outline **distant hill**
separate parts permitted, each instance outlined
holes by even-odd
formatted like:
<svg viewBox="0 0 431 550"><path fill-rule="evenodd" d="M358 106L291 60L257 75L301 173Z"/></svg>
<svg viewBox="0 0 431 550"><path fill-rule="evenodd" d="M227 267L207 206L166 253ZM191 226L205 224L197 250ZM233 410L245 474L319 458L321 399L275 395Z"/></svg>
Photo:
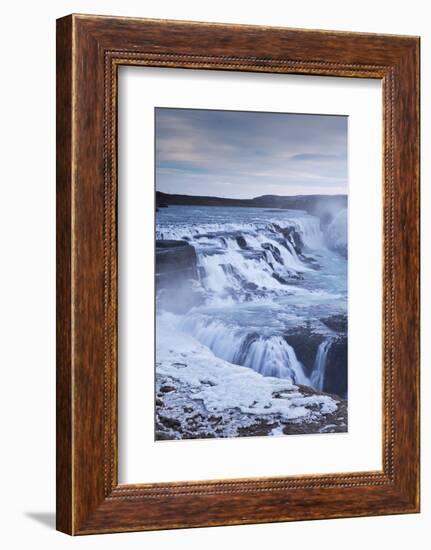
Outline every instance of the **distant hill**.
<svg viewBox="0 0 431 550"><path fill-rule="evenodd" d="M156 203L157 207L173 205L216 206L275 208L303 210L320 218L323 224L329 223L337 212L343 209L347 208L347 195L302 195L290 196L264 195L250 199L232 199L220 197L169 194L157 191L156 194Z"/></svg>

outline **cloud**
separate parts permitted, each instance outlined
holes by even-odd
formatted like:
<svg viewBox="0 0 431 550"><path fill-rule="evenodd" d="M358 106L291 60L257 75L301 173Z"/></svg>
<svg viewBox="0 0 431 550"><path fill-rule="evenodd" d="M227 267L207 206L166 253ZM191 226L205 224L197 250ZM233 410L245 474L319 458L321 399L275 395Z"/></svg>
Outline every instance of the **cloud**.
<svg viewBox="0 0 431 550"><path fill-rule="evenodd" d="M264 194L333 193L347 192L347 117L323 115L300 115L296 114L156 108L156 184L159 191L206 195L220 195L241 198Z"/></svg>
<svg viewBox="0 0 431 550"><path fill-rule="evenodd" d="M292 156L291 159L297 161L307 161L314 162L312 161L323 162L331 162L339 158L335 155L313 154L307 153L303 153L301 154L297 154Z"/></svg>

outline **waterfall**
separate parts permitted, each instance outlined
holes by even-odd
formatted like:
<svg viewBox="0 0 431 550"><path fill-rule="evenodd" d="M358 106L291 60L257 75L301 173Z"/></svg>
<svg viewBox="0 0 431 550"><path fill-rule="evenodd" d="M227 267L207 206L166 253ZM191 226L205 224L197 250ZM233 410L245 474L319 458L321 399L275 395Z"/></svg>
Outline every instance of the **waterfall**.
<svg viewBox="0 0 431 550"><path fill-rule="evenodd" d="M304 243L308 248L313 249L318 249L322 247L323 243L323 235L320 228L320 222L319 218L310 216L305 218L299 218L294 220L294 224L298 232L301 236Z"/></svg>
<svg viewBox="0 0 431 550"><path fill-rule="evenodd" d="M265 376L269 376L289 379L293 382L305 385L310 384L304 372L302 364L298 360L293 348L280 336L273 336L266 339L262 338L258 338L250 344L243 365L249 367Z"/></svg>
<svg viewBox="0 0 431 550"><path fill-rule="evenodd" d="M317 351L313 369L310 382L312 387L317 390L322 391L324 386L324 382L327 360L327 356L332 343L332 340L324 340L319 346Z"/></svg>
<svg viewBox="0 0 431 550"><path fill-rule="evenodd" d="M246 332L238 327L227 325L217 320L213 320L200 316L189 315L180 322L180 328L192 335L200 342L210 348L216 356L229 362L250 368L265 376L288 379L295 383L310 385L310 381L304 372L303 366L297 358L294 349L280 336L263 337L255 333Z"/></svg>
<svg viewBox="0 0 431 550"><path fill-rule="evenodd" d="M220 299L233 298L242 301L257 293L282 293L289 290L292 280L297 280L301 273L310 271L310 266L304 261L299 251L303 246L316 249L321 246L322 238L318 219L311 216L301 218L291 219L284 222L260 221L245 223L212 223L177 225L157 225L156 238L163 240L185 240L194 247L196 253L201 285L213 298Z"/></svg>
<svg viewBox="0 0 431 550"><path fill-rule="evenodd" d="M156 224L156 240L185 241L195 249L198 278L195 282L204 307L215 308L216 319L212 313L200 313L198 307L189 311L179 322L179 328L207 347L219 358L231 363L247 367L265 376L287 379L295 383L322 389L326 364L326 357L331 342L326 342L319 346L311 380L306 374L293 349L282 336L284 327L271 331L258 322L254 329L250 328L251 319L245 323L238 319L240 313L230 314L228 320L223 313L223 308L230 308L232 304L262 303L273 298L305 294L300 281L313 276L317 259L312 263L314 251L321 253L323 241L319 218L300 212L279 211L275 217L263 210L249 214L247 218L243 218L243 210L202 210L196 218L193 214L195 209L185 209L181 221L174 223L175 210L170 208L159 217L165 221Z"/></svg>

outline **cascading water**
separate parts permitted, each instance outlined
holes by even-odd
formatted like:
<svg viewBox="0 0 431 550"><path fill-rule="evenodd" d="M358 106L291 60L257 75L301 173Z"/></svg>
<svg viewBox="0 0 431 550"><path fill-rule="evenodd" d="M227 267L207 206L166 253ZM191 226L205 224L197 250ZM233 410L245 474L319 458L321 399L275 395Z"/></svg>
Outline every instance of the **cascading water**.
<svg viewBox="0 0 431 550"><path fill-rule="evenodd" d="M293 348L281 337L274 336L267 339L259 338L253 341L249 347L243 365L249 367L263 375L290 379L295 383L308 385L309 381L304 372L303 367L297 358Z"/></svg>
<svg viewBox="0 0 431 550"><path fill-rule="evenodd" d="M222 299L234 294L236 298L248 296L255 291L266 292L276 292L289 285L294 278L310 269L300 256L299 243L304 247L315 246L322 241L318 218L303 216L305 218L288 220L282 224L278 223L257 221L253 223L228 223L220 224L210 223L160 227L156 233L157 239L185 240L195 248L202 285L208 291L212 292L215 299Z"/></svg>
<svg viewBox="0 0 431 550"><path fill-rule="evenodd" d="M263 337L255 333L249 333L237 327L226 325L219 321L208 321L207 318L191 314L183 319L180 324L180 328L194 336L197 340L211 349L216 356L232 363L248 367L265 376L269 376L288 379L300 384L310 385L310 381L304 372L302 364L298 361L294 349L280 336Z"/></svg>
<svg viewBox="0 0 431 550"><path fill-rule="evenodd" d="M331 340L324 340L319 346L317 351L314 365L310 380L310 383L313 388L317 390L322 391L324 386L326 367L327 363L327 358L329 350L331 346L332 342Z"/></svg>
<svg viewBox="0 0 431 550"><path fill-rule="evenodd" d="M199 288L204 300L178 319L178 328L209 348L215 356L231 363L251 368L262 375L287 379L319 390L323 388L327 356L332 341L326 339L318 348L312 374L308 377L292 346L286 341L285 332L290 322L295 328L306 327L315 314L317 319L322 315L322 310L337 313L345 308L340 289L346 280L345 259L327 249L318 218L299 211L267 211L263 209L200 207L169 207L158 214L156 236L158 240L184 241L195 249ZM326 262L321 270L319 262Z"/></svg>

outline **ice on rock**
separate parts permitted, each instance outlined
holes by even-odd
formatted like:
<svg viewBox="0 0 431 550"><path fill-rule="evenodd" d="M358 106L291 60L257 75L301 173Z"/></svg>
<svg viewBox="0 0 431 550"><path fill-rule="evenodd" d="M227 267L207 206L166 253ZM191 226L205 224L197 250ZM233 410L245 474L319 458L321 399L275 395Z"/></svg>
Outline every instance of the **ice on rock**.
<svg viewBox="0 0 431 550"><path fill-rule="evenodd" d="M157 340L158 374L176 380L190 388L197 390L191 394L192 399L201 400L207 410L221 412L231 409L237 409L246 414L279 414L285 419L295 419L312 414L319 406L322 415L337 410L336 401L325 395L304 396L290 380L267 376L263 377L252 369L233 364L217 357L205 346L189 335L177 329L178 317L172 314L166 313L158 317ZM184 361L184 355L188 366L179 368L179 364Z"/></svg>

